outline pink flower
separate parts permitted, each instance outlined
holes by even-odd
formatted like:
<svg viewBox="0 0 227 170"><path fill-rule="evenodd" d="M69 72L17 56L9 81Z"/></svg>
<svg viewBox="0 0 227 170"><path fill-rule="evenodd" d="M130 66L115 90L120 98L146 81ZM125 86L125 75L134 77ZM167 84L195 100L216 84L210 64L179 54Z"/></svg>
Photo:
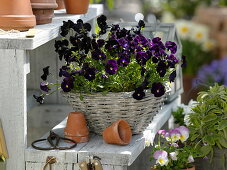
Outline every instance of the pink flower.
<svg viewBox="0 0 227 170"><path fill-rule="evenodd" d="M166 130L159 130L158 133L160 135L165 135L166 134Z"/></svg>
<svg viewBox="0 0 227 170"><path fill-rule="evenodd" d="M185 142L189 137L189 129L184 126L179 126L181 127L176 128L180 133L181 134L180 137L181 142Z"/></svg>
<svg viewBox="0 0 227 170"><path fill-rule="evenodd" d="M168 165L169 160L168 159L168 153L167 152L162 150L159 150L155 152L153 156L156 160L157 158L156 163L162 166L167 165Z"/></svg>
<svg viewBox="0 0 227 170"><path fill-rule="evenodd" d="M169 132L171 141L174 142L178 141L180 138L181 134L179 130L177 129L171 129Z"/></svg>

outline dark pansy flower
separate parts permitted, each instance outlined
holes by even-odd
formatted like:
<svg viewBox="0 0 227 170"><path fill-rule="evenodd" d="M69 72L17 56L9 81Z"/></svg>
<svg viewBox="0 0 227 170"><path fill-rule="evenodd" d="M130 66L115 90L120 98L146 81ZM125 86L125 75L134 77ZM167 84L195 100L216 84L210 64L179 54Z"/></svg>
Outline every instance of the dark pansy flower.
<svg viewBox="0 0 227 170"><path fill-rule="evenodd" d="M174 82L174 81L176 77L176 70L174 71L170 74L169 79L170 82Z"/></svg>
<svg viewBox="0 0 227 170"><path fill-rule="evenodd" d="M141 19L138 23L138 25L140 28L144 28L145 26L145 22L142 20Z"/></svg>
<svg viewBox="0 0 227 170"><path fill-rule="evenodd" d="M148 43L148 41L146 37L145 37L141 34L137 35L136 34L136 38L135 36L134 41L138 43L138 44L147 45Z"/></svg>
<svg viewBox="0 0 227 170"><path fill-rule="evenodd" d="M62 76L66 77L70 77L72 75L68 72L66 71L68 70L65 70L61 68L60 67L59 76L59 77L63 77Z"/></svg>
<svg viewBox="0 0 227 170"><path fill-rule="evenodd" d="M108 79L108 76L106 74L102 74L101 77L101 78L106 79Z"/></svg>
<svg viewBox="0 0 227 170"><path fill-rule="evenodd" d="M91 30L91 25L89 23L85 23L83 26L86 31L90 32Z"/></svg>
<svg viewBox="0 0 227 170"><path fill-rule="evenodd" d="M154 83L152 84L151 93L154 94L155 97L160 97L165 94L165 86L161 85L163 84L159 82L158 83Z"/></svg>
<svg viewBox="0 0 227 170"><path fill-rule="evenodd" d="M137 53L135 57L136 57L137 62L141 65L145 65L147 61L149 58L149 57L146 52L143 52L141 51Z"/></svg>
<svg viewBox="0 0 227 170"><path fill-rule="evenodd" d="M107 19L108 18L104 15L102 15L97 18L97 22L100 23L105 22Z"/></svg>
<svg viewBox="0 0 227 170"><path fill-rule="evenodd" d="M97 50L98 48L99 50L99 47L96 41L96 39L92 39L91 44L93 49Z"/></svg>
<svg viewBox="0 0 227 170"><path fill-rule="evenodd" d="M123 38L121 37L126 37L126 35L130 32L126 29L124 28L122 29L117 31L116 34L118 39Z"/></svg>
<svg viewBox="0 0 227 170"><path fill-rule="evenodd" d="M167 49L168 50L170 50L172 54L175 54L177 50L177 46L175 42L170 41L166 41L165 46Z"/></svg>
<svg viewBox="0 0 227 170"><path fill-rule="evenodd" d="M97 18L97 23L100 29L101 29L100 34L105 34L106 32L106 28L107 30L108 26L106 22L107 19L106 16L102 15L101 16Z"/></svg>
<svg viewBox="0 0 227 170"><path fill-rule="evenodd" d="M164 61L160 61L157 66L156 69L160 76L160 77L164 77L165 76L167 67Z"/></svg>
<svg viewBox="0 0 227 170"><path fill-rule="evenodd" d="M123 67L127 66L130 62L129 58L125 57L120 57L117 61L117 62L119 66L123 66Z"/></svg>
<svg viewBox="0 0 227 170"><path fill-rule="evenodd" d="M47 76L49 75L49 67L51 66L46 66L48 67L43 68L43 75L41 77L42 80L45 81L47 80Z"/></svg>
<svg viewBox="0 0 227 170"><path fill-rule="evenodd" d="M120 27L117 23L116 25L112 25L110 32L114 32L120 29Z"/></svg>
<svg viewBox="0 0 227 170"><path fill-rule="evenodd" d="M147 78L145 78L141 85L141 86L143 89L147 89L148 84L149 86L150 81L147 80Z"/></svg>
<svg viewBox="0 0 227 170"><path fill-rule="evenodd" d="M48 87L48 83L44 82L41 82L40 85L40 89L43 91L47 92L51 89Z"/></svg>
<svg viewBox="0 0 227 170"><path fill-rule="evenodd" d="M44 97L43 96L39 96L33 95L33 97L37 100L35 101L41 104L45 103L44 102Z"/></svg>
<svg viewBox="0 0 227 170"><path fill-rule="evenodd" d="M106 55L100 50L96 50L91 52L92 56L93 59L96 60L105 60L106 59Z"/></svg>
<svg viewBox="0 0 227 170"><path fill-rule="evenodd" d="M145 97L145 93L143 88L140 87L136 89L132 96L133 96L133 98L137 100L141 100Z"/></svg>
<svg viewBox="0 0 227 170"><path fill-rule="evenodd" d="M69 45L69 41L66 39L65 39L61 41L62 43L62 45L67 46Z"/></svg>
<svg viewBox="0 0 227 170"><path fill-rule="evenodd" d="M106 65L105 70L108 74L112 75L116 73L118 69L117 61L113 59L109 59L111 60L108 60Z"/></svg>
<svg viewBox="0 0 227 170"><path fill-rule="evenodd" d="M94 68L90 68L86 69L84 73L84 77L90 81L91 81L95 79L95 75L96 69Z"/></svg>
<svg viewBox="0 0 227 170"><path fill-rule="evenodd" d="M116 40L109 40L109 42L108 40L105 46L105 47L107 50L111 50L118 49L119 45L118 41Z"/></svg>
<svg viewBox="0 0 227 170"><path fill-rule="evenodd" d="M103 39L98 39L97 41L99 48L103 47L105 43L105 40Z"/></svg>
<svg viewBox="0 0 227 170"><path fill-rule="evenodd" d="M71 78L67 77L65 79L64 77L62 84L61 82L61 87L64 92L70 92L71 90L71 88L72 90L74 86L73 83L73 79L70 77Z"/></svg>
<svg viewBox="0 0 227 170"><path fill-rule="evenodd" d="M175 65L179 62L177 58L172 54L171 54L167 56L168 61L169 59L168 63L168 67L173 68L175 68Z"/></svg>
<svg viewBox="0 0 227 170"><path fill-rule="evenodd" d="M186 67L187 65L186 56L182 56L182 62L181 67Z"/></svg>
<svg viewBox="0 0 227 170"><path fill-rule="evenodd" d="M82 19L78 19L77 22L77 24L83 24L83 20Z"/></svg>
<svg viewBox="0 0 227 170"><path fill-rule="evenodd" d="M152 57L153 64L154 63L158 63L158 61L159 61L157 57Z"/></svg>
<svg viewBox="0 0 227 170"><path fill-rule="evenodd" d="M141 69L141 76L144 76L147 71L143 66Z"/></svg>

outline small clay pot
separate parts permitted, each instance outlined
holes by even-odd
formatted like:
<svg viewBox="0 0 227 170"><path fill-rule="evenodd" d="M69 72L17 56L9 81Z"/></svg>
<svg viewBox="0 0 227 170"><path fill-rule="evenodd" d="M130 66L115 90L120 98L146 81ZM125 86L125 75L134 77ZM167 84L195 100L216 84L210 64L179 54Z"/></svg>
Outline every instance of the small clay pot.
<svg viewBox="0 0 227 170"><path fill-rule="evenodd" d="M109 144L126 145L130 143L132 135L132 133L131 129L129 125L126 121L122 120L119 120L115 122L110 126L103 131L103 138L105 142Z"/></svg>
<svg viewBox="0 0 227 170"><path fill-rule="evenodd" d="M89 0L64 0L65 4L65 6L67 14L83 14L87 13L88 8L89 4Z"/></svg>
<svg viewBox="0 0 227 170"><path fill-rule="evenodd" d="M71 112L68 116L67 125L66 123L66 128L64 129L64 133L66 138L72 139L77 142L79 143L83 142L87 142L89 138L89 133L86 122L84 114L80 112Z"/></svg>
<svg viewBox="0 0 227 170"><path fill-rule="evenodd" d="M32 9L34 14L36 17L36 21L38 25L51 23L52 21L53 16L54 18L54 8L55 10L58 6L56 2L56 0L31 0Z"/></svg>
<svg viewBox="0 0 227 170"><path fill-rule="evenodd" d="M35 16L33 15L31 5L30 0L1 0L0 3L0 29L7 30L15 29L16 30L24 31L29 29L35 26L36 24Z"/></svg>
<svg viewBox="0 0 227 170"><path fill-rule="evenodd" d="M195 170L195 166L191 167L193 168L187 168L182 170Z"/></svg>
<svg viewBox="0 0 227 170"><path fill-rule="evenodd" d="M59 6L55 9L57 10L61 9L65 9L65 7L64 0L56 0L56 2L58 5Z"/></svg>

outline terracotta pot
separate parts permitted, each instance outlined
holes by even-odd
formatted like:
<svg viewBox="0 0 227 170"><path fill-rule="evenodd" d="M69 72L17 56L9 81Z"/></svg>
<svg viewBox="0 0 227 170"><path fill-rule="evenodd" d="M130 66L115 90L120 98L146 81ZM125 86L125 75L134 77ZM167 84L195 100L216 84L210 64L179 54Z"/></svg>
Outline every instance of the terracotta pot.
<svg viewBox="0 0 227 170"><path fill-rule="evenodd" d="M56 9L58 5L57 6L56 0L31 0L31 3L34 15L36 16L36 21L38 25L43 24L47 24L52 22L52 18L54 17L54 9Z"/></svg>
<svg viewBox="0 0 227 170"><path fill-rule="evenodd" d="M56 0L56 2L58 5L59 6L55 9L57 10L61 9L65 9L65 7L64 0Z"/></svg>
<svg viewBox="0 0 227 170"><path fill-rule="evenodd" d="M193 75L183 75L183 83L184 93L182 93L181 97L182 97L181 101L183 102L181 103L187 104L188 104L188 103L191 99L196 100L197 96L197 93L200 91L197 89L192 87L192 80L196 77Z"/></svg>
<svg viewBox="0 0 227 170"><path fill-rule="evenodd" d="M103 138L105 142L109 144L126 145L130 143L132 135L132 133L131 129L129 125L126 121L122 120L119 120L115 122L110 126L103 131Z"/></svg>
<svg viewBox="0 0 227 170"><path fill-rule="evenodd" d="M187 168L182 170L195 170L195 166L191 167L193 168Z"/></svg>
<svg viewBox="0 0 227 170"><path fill-rule="evenodd" d="M30 0L1 0L0 3L0 29L9 30L13 29L18 30L23 30L21 31L27 30L35 26L36 24L35 17L32 12Z"/></svg>
<svg viewBox="0 0 227 170"><path fill-rule="evenodd" d="M87 142L89 138L89 133L86 122L84 114L80 112L71 112L68 116L67 125L66 123L66 128L64 130L65 137L68 138L72 139L77 142L79 143L83 142Z"/></svg>
<svg viewBox="0 0 227 170"><path fill-rule="evenodd" d="M83 14L87 13L88 8L89 4L89 0L64 0L67 14Z"/></svg>

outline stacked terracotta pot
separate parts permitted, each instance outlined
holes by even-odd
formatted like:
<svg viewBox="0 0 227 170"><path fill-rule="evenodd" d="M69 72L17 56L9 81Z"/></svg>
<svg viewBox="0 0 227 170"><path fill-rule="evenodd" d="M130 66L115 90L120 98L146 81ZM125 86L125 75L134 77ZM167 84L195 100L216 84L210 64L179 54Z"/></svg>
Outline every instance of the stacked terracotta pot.
<svg viewBox="0 0 227 170"><path fill-rule="evenodd" d="M18 30L27 30L30 28L34 27L36 24L36 22L35 17L32 12L30 0L1 0L0 3L0 29L9 30L13 29Z"/></svg>
<svg viewBox="0 0 227 170"><path fill-rule="evenodd" d="M36 16L36 20L37 24L47 24L52 22L52 18L54 17L54 8L55 10L58 6L56 2L56 0L31 0L31 3L34 15Z"/></svg>

